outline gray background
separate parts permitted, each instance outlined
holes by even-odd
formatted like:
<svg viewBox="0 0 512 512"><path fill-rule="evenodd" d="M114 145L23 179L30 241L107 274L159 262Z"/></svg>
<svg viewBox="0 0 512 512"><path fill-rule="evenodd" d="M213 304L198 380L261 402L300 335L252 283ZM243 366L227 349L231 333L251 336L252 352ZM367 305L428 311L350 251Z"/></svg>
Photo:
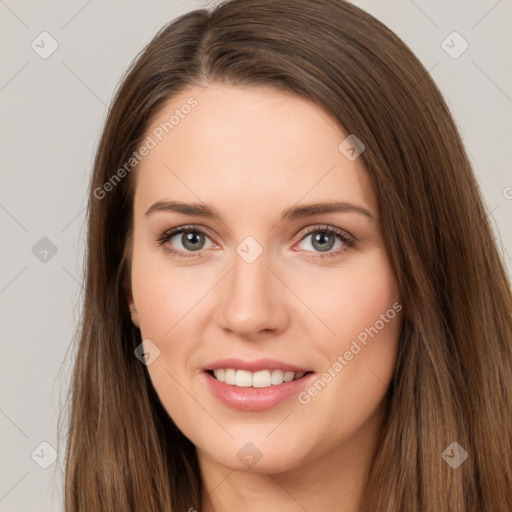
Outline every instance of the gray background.
<svg viewBox="0 0 512 512"><path fill-rule="evenodd" d="M176 15L203 5L207 2L181 1L34 1L0 0L0 111L1 174L0 217L2 240L0 287L1 320L0 415L1 442L0 511L61 511L62 476L64 447L57 442L57 417L67 387L72 360L71 341L80 310L86 191L96 145L112 94L129 63L161 26ZM512 268L512 226L510 222L512 208L511 142L512 138L512 37L511 32L512 0L460 2L415 0L361 1L354 2L384 22L410 46L432 75L445 96L460 129L483 193L509 275ZM467 50L456 59L447 54L441 43L455 30L470 44ZM60 46L45 60L31 48L32 40L47 51L51 42L37 37L46 30ZM452 53L461 48L462 40L451 37L446 42ZM41 468L52 461L52 447L58 454L56 461L46 469Z"/></svg>

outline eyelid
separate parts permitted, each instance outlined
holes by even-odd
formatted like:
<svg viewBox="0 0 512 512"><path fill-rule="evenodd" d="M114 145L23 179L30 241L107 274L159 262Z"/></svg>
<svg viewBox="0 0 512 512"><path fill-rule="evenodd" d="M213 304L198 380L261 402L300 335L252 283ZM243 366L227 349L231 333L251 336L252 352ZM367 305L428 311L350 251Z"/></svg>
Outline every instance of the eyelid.
<svg viewBox="0 0 512 512"><path fill-rule="evenodd" d="M157 238L156 243L157 246L163 246L169 252L179 254L177 255L183 254L194 255L202 252L202 249L198 251L183 251L180 249L170 248L165 245L170 239L186 231L197 231L207 236L212 241L214 245L220 245L215 240L216 236L212 235L210 229L199 224L184 224L184 225L171 228L166 230Z"/></svg>
<svg viewBox="0 0 512 512"><path fill-rule="evenodd" d="M212 231L208 228L206 226L193 224L187 224L172 228L165 231L158 237L157 242L164 243L172 237L185 231L196 231L201 232L209 237L213 241L215 241L215 235L212 235Z"/></svg>
<svg viewBox="0 0 512 512"><path fill-rule="evenodd" d="M303 233L299 241L302 241L305 237L314 232L318 232L322 231L331 233L335 234L339 236L343 239L346 238L354 243L358 241L357 237L356 237L347 231L343 229L327 224L317 224L307 228L306 232Z"/></svg>
<svg viewBox="0 0 512 512"><path fill-rule="evenodd" d="M330 234L340 239L343 245L336 250L323 251L305 251L301 250L299 251L308 253L308 257L317 260L325 260L327 261L331 258L339 257L355 247L358 239L345 230L326 224L318 224L308 227L305 233L303 233L299 241L294 244L294 246L300 243L304 240L311 234L317 232L322 232ZM291 249L298 252L298 249Z"/></svg>

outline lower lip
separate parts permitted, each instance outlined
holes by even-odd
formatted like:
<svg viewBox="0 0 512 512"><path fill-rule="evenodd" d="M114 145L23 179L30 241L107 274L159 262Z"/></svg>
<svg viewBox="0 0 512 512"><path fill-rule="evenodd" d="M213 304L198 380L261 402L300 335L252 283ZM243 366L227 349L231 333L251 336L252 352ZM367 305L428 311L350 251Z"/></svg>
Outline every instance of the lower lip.
<svg viewBox="0 0 512 512"><path fill-rule="evenodd" d="M314 374L310 373L299 379L264 388L242 387L227 384L219 381L207 372L203 372L206 378L207 384L214 395L227 406L240 410L251 411L261 411L269 409L277 405L287 398L300 392L306 385L309 380Z"/></svg>

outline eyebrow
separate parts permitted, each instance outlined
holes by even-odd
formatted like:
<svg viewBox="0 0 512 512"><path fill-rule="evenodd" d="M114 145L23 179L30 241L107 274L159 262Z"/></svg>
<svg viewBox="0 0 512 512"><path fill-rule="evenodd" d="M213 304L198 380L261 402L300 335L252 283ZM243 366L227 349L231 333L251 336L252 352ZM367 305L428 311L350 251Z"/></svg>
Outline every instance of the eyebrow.
<svg viewBox="0 0 512 512"><path fill-rule="evenodd" d="M281 220L296 220L313 216L318 214L342 212L353 212L358 213L375 220L375 218L370 211L363 207L347 201L333 201L329 202L315 203L298 206L294 206L286 209L281 212ZM202 203L188 203L177 201L165 201L161 200L156 202L145 212L145 217L155 212L173 212L218 220L222 222L222 217L218 211L210 205Z"/></svg>

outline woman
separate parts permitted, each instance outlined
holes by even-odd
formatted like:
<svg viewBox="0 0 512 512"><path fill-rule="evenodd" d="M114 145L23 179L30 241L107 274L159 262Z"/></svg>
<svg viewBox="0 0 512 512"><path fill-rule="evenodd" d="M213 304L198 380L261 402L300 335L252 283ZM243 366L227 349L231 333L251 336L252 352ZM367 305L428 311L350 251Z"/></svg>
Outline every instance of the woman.
<svg viewBox="0 0 512 512"><path fill-rule="evenodd" d="M99 510L190 511L272 510L405 511L512 511L512 304L510 288L468 159L446 104L427 72L401 40L372 16L342 0L230 0L211 11L188 12L162 29L132 65L116 95L98 149L90 190L85 302L72 390L66 474L65 511Z"/></svg>

